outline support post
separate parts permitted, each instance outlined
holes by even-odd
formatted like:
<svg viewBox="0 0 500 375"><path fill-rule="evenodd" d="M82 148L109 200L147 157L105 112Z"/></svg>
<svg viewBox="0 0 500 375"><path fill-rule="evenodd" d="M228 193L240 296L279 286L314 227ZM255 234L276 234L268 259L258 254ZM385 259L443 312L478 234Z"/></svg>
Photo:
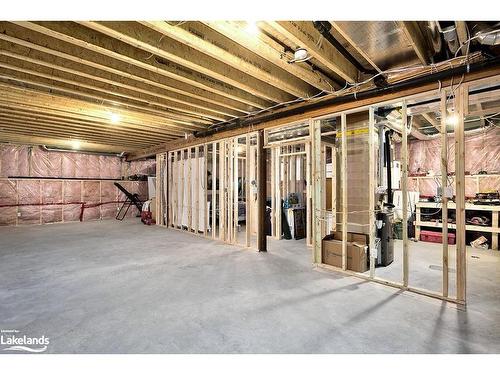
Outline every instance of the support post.
<svg viewBox="0 0 500 375"><path fill-rule="evenodd" d="M347 269L347 217L348 213L347 194L347 137L346 130L347 126L346 121L346 114L342 112L341 117L341 176L342 198L342 269L345 270Z"/></svg>
<svg viewBox="0 0 500 375"><path fill-rule="evenodd" d="M441 121L441 176L442 198L442 224L443 222L442 230L442 294L444 297L448 297L449 282L448 269L448 199L445 190L448 184L447 174L448 176L448 143L446 119L447 111L446 109L447 105L447 95L445 90L443 90L440 101Z"/></svg>
<svg viewBox="0 0 500 375"><path fill-rule="evenodd" d="M204 222L204 236L206 237L208 233L209 216L208 203L208 145L206 142L203 146L203 175L204 197L204 203L203 201L204 209L204 216L203 214Z"/></svg>
<svg viewBox="0 0 500 375"><path fill-rule="evenodd" d="M401 185L402 189L402 220L403 226L402 230L403 240L403 286L408 288L409 272L408 235L408 193L407 189L408 171L408 140L407 117L407 109L406 102L403 100L402 109L402 181ZM391 168L391 165L387 165L387 168Z"/></svg>
<svg viewBox="0 0 500 375"><path fill-rule="evenodd" d="M258 218L257 243L259 252L267 252L267 245L265 227L266 205L266 188L267 168L266 155L264 147L264 130L259 130L257 137L257 144L258 174L257 179L258 197L257 201L258 209Z"/></svg>
<svg viewBox="0 0 500 375"><path fill-rule="evenodd" d="M250 137L247 133L245 140L245 146L246 144L245 153L245 199L245 208L246 224L245 228L246 242L246 247L251 247L251 224L252 220L251 215L251 205L250 200L251 202L250 196L251 197L250 193L251 189L250 178L250 163L251 159L250 154Z"/></svg>
<svg viewBox="0 0 500 375"><path fill-rule="evenodd" d="M457 301L462 304L466 304L466 241L465 237L466 233L465 228L465 150L464 127L464 112L465 108L468 104L465 99L468 88L463 85L457 89L455 100L455 111L457 118L457 122L455 128L455 162L456 184L456 265Z"/></svg>
<svg viewBox="0 0 500 375"><path fill-rule="evenodd" d="M195 148L195 155L194 166L195 172L192 178L192 190L193 194L192 199L194 204L193 209L194 213L192 214L194 217L192 222L193 224L193 229L195 234L199 234L199 226L200 206L199 202L200 192L200 167L199 148L198 144Z"/></svg>
<svg viewBox="0 0 500 375"><path fill-rule="evenodd" d="M373 255L376 254L375 243L376 231L375 220L376 222L375 209L375 182L376 178L375 173L375 165L376 161L374 141L375 139L375 126L374 107L369 107L368 139L369 165L369 185L368 189L369 197L369 258L370 279L375 277L375 259Z"/></svg>
<svg viewBox="0 0 500 375"><path fill-rule="evenodd" d="M212 193L211 208L212 214L211 229L212 239L216 239L216 215L217 193L217 142L213 142L212 145ZM208 183L207 186L208 188Z"/></svg>
<svg viewBox="0 0 500 375"><path fill-rule="evenodd" d="M311 187L312 195L312 218L313 228L312 233L313 243L313 263L318 264L322 264L322 233L321 233L323 214L323 208L324 204L322 200L323 196L321 191L322 181L322 174L321 169L322 165L321 156L321 125L319 121L310 120L311 147L312 159L312 183Z"/></svg>
<svg viewBox="0 0 500 375"><path fill-rule="evenodd" d="M305 145L306 157L306 175L305 179L306 183L306 245L312 245L312 235L311 214L312 210L311 209L312 200L311 199L312 186L311 171L311 150L310 152L311 146L310 141L306 141Z"/></svg>

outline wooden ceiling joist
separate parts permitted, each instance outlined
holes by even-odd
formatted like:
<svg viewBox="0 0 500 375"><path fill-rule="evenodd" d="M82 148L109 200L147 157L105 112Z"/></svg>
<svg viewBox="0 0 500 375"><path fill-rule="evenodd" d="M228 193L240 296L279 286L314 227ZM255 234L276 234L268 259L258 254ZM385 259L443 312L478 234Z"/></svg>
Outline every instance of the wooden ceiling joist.
<svg viewBox="0 0 500 375"><path fill-rule="evenodd" d="M0 101L8 102L16 105L21 104L32 106L36 108L51 110L59 112L63 114L73 114L77 116L110 122L110 113L117 113L124 123L136 124L145 127L150 127L170 131L173 133L184 134L186 130L206 129L204 126L196 126L184 123L180 120L176 120L164 119L158 116L129 110L122 107L114 106L106 106L77 99L67 98L49 93L31 90L13 85L6 85L0 81L0 93L5 94L0 97ZM185 129L181 127L177 128L170 126L177 124L183 125Z"/></svg>
<svg viewBox="0 0 500 375"><path fill-rule="evenodd" d="M72 140L66 139L59 139L55 137L32 136L28 135L22 135L15 132L2 131L0 134L0 142L6 142L18 144L44 145L54 147L64 147L70 150L73 146ZM101 142L95 143L82 141L80 144L80 148L84 150L100 152L105 152L120 153L123 151L123 147L105 144ZM130 151L137 150L141 148L131 148Z"/></svg>
<svg viewBox="0 0 500 375"><path fill-rule="evenodd" d="M214 30L235 42L240 46L249 50L281 68L288 71L296 77L316 88L320 90L328 91L332 91L339 88L338 84L322 73L318 70L314 70L309 64L291 64L287 62L293 58L293 54L285 50L284 46L280 44L261 31L256 35L250 34L241 23L225 21L208 21L203 24L205 24Z"/></svg>
<svg viewBox="0 0 500 375"><path fill-rule="evenodd" d="M1 44L1 49L43 61L52 58L51 62L56 63L54 57L61 61L65 67L86 73L98 74L103 71L127 79L134 84L141 83L154 87L161 92L174 93L229 109L247 114L257 109L241 102L234 100L181 81L173 79L116 59L103 59L101 54L85 49L74 48L68 43L52 38L47 37L13 24L0 22L0 40L5 41ZM41 44L47 43L47 39L50 39L50 49ZM16 37L19 33L29 41Z"/></svg>
<svg viewBox="0 0 500 375"><path fill-rule="evenodd" d="M139 138L156 142L160 139L175 139L176 136L168 134L152 134L152 133L139 130L123 128L113 125L101 125L91 124L75 120L60 119L42 114L17 111L4 108L0 102L0 116L14 120L29 121L33 123L60 125L65 126L66 129L78 129L82 131L88 131L105 136L110 135L125 139L132 139Z"/></svg>
<svg viewBox="0 0 500 375"><path fill-rule="evenodd" d="M78 22L89 28L124 42L134 47L142 49L152 54L208 76L232 86L237 87L253 95L272 102L285 102L293 99L293 96L273 86L246 74L211 57L175 40L134 22L125 22L108 21L104 22Z"/></svg>
<svg viewBox="0 0 500 375"><path fill-rule="evenodd" d="M269 106L270 102L255 96L243 90L196 71L192 71L176 63L164 59L159 62L155 57L154 53L150 53L103 34L90 31L91 29L72 22L19 22L15 21L15 24L39 33L100 54L107 58L116 59L186 83L244 103L259 108L265 108ZM157 39L154 44L158 43Z"/></svg>
<svg viewBox="0 0 500 375"><path fill-rule="evenodd" d="M162 99L156 99L150 95L147 95L124 88L99 81L93 82L83 77L71 75L59 70L53 69L40 65L35 65L27 60L10 60L4 56L0 56L0 67L12 71L6 74L18 78L28 76L36 82L47 83L46 80L57 81L57 86L62 87L73 86L72 90L80 93L84 95L89 93L88 90L99 93L110 100L119 100L112 97L117 97L129 105L133 103L135 107L142 105L148 109L155 108L160 111L164 109L168 111L174 111L179 114L184 115L197 116L196 119L209 119L219 121L223 121L229 118L217 114L211 111L200 110L191 106L177 103ZM15 62L15 64L6 63L5 61ZM19 73L13 73L12 70Z"/></svg>
<svg viewBox="0 0 500 375"><path fill-rule="evenodd" d="M411 44L416 54L423 65L427 65L430 61L429 50L424 36L416 21L400 21L399 24L405 34L406 37Z"/></svg>
<svg viewBox="0 0 500 375"><path fill-rule="evenodd" d="M66 121L69 123L80 123L95 126L110 126L113 128L120 128L127 129L131 131L136 130L149 133L153 135L163 135L177 137L182 136L184 133L180 131L175 131L158 124L141 124L134 121L129 121L125 118L121 118L118 124L111 124L109 118L104 120L103 116L86 116L82 114L77 114L52 108L48 109L46 105L41 104L27 103L16 99L6 98L2 98L0 101L0 108L22 113L33 114L37 115L41 113L49 117Z"/></svg>
<svg viewBox="0 0 500 375"><path fill-rule="evenodd" d="M429 123L439 132L441 131L439 122L428 113L421 113L422 117Z"/></svg>
<svg viewBox="0 0 500 375"><path fill-rule="evenodd" d="M11 62L20 61L27 62L66 73L71 77L85 78L85 82L92 82L97 81L101 83L122 88L130 92L135 92L149 96L158 99L164 99L174 103L169 108L194 115L200 115L205 117L213 113L226 116L235 117L241 116L245 112L238 112L216 105L203 102L197 99L182 96L175 93L164 93L157 90L151 91L151 88L146 85L128 80L120 76L115 76L108 73L103 73L90 69L82 69L81 65L69 62L59 61L57 57L49 56L37 56L33 57L36 53L29 52L30 57L7 51L0 50L0 56L6 56L12 58L6 60ZM194 111L189 108L199 109L201 111ZM176 103L180 103L181 107Z"/></svg>
<svg viewBox="0 0 500 375"><path fill-rule="evenodd" d="M296 49L300 47L307 49L308 53L322 64L337 74L348 82L353 83L357 81L359 73L356 67L333 46L325 41L321 42L322 38L321 34L314 27L312 22L304 21L273 21L266 23L294 45Z"/></svg>
<svg viewBox="0 0 500 375"><path fill-rule="evenodd" d="M198 22L188 22L180 26L173 26L164 21L141 21L140 23L164 35L188 46L238 70L253 77L298 97L305 97L313 95L318 91L308 84L256 54L244 48L241 48L238 44L203 24Z"/></svg>
<svg viewBox="0 0 500 375"><path fill-rule="evenodd" d="M56 111L65 115L74 115L80 117L101 121L110 122L110 112L116 113L121 117L120 124L134 124L142 127L161 130L173 134L184 135L183 129L178 129L172 128L169 121L157 116L141 113L114 106L105 107L97 104L88 102L35 91L21 88L0 83L0 89L7 92L4 96L0 97L0 101L7 101L14 104L19 104L30 105L42 109L46 109Z"/></svg>
<svg viewBox="0 0 500 375"><path fill-rule="evenodd" d="M334 21L330 21L330 25L331 24L333 29L339 34L348 42L350 46L356 50L373 68L379 72L383 72L363 49L359 47L357 43L351 38L349 34L346 33L338 23Z"/></svg>
<svg viewBox="0 0 500 375"><path fill-rule="evenodd" d="M34 80L24 73L9 74L11 75L0 74L0 79L2 80L28 84L36 87L43 88L51 92L55 91L79 98L95 99L95 100L108 103L112 105L114 104L141 110L145 112L152 112L161 115L162 113L157 110L149 108L146 111L143 106L134 103L129 101L121 100L119 101L106 95L100 96L78 90L77 87L66 84L61 84L55 85L51 80L42 78ZM174 124L167 124L165 121L165 125L178 130L186 130L186 127L182 127Z"/></svg>
<svg viewBox="0 0 500 375"><path fill-rule="evenodd" d="M18 121L13 120L0 116L0 128L2 131L9 130L18 132L19 134L36 135L42 134L77 140L87 141L102 142L112 145L121 146L125 149L127 148L144 147L155 144L156 143L144 140L121 140L115 137L105 137L101 135L92 134L88 132L82 132L75 129L75 130L62 129L54 125L50 126L50 127L45 124L26 122L21 123Z"/></svg>

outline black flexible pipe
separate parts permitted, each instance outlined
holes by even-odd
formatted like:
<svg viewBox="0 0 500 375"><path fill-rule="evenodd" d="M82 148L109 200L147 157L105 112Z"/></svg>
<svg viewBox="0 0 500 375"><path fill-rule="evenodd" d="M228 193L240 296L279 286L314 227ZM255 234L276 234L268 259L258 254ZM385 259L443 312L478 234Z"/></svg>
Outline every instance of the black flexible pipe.
<svg viewBox="0 0 500 375"><path fill-rule="evenodd" d="M281 118L304 113L311 110L331 105L346 103L355 100L367 99L381 95L415 87L440 80L451 78L453 76L480 71L487 68L496 67L500 65L500 56L495 58L468 65L462 65L458 67L415 78L390 85L386 87L377 88L357 93L333 98L319 102L310 103L302 106L292 108L286 111L275 113L271 113L257 117L251 117L247 119L237 119L234 124L228 121L229 125L208 130L193 133L195 137L206 137L224 131L255 125L264 122L275 120Z"/></svg>
<svg viewBox="0 0 500 375"><path fill-rule="evenodd" d="M392 130L386 130L385 133L385 145L384 143L385 150L386 166L387 184L387 202L389 206L393 206L392 185L392 168L391 145L391 138Z"/></svg>
<svg viewBox="0 0 500 375"><path fill-rule="evenodd" d="M339 41L330 33L331 26L330 22L326 21L313 21L314 26L327 41L331 44L352 64L360 71L366 74L376 74L378 71L366 69Z"/></svg>

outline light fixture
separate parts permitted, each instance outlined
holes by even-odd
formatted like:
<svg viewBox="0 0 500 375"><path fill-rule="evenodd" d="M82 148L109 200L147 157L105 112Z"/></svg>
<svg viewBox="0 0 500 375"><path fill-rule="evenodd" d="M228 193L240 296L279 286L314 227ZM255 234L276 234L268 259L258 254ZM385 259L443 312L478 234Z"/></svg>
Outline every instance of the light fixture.
<svg viewBox="0 0 500 375"><path fill-rule="evenodd" d="M447 126L450 126L455 127L458 123L459 118L458 117L456 114L453 113L447 116L446 117L445 122Z"/></svg>
<svg viewBox="0 0 500 375"><path fill-rule="evenodd" d="M248 33L252 35L257 35L259 31L259 28L256 21L248 21L246 22L245 31Z"/></svg>
<svg viewBox="0 0 500 375"><path fill-rule="evenodd" d="M81 142L79 140L73 139L75 140L71 140L71 145L72 149L79 150L81 146Z"/></svg>
<svg viewBox="0 0 500 375"><path fill-rule="evenodd" d="M294 58L288 61L288 63L292 64L293 63L298 63L307 61L311 59L313 57L311 56L310 56L307 50L307 49L300 47L294 51Z"/></svg>
<svg viewBox="0 0 500 375"><path fill-rule="evenodd" d="M110 121L115 124L119 122L121 118L119 114L111 112L110 117Z"/></svg>

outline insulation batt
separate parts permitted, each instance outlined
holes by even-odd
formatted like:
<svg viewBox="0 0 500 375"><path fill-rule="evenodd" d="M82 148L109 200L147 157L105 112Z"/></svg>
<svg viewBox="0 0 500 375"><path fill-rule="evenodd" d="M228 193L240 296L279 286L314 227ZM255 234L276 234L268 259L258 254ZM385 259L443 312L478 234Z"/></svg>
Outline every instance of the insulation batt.
<svg viewBox="0 0 500 375"><path fill-rule="evenodd" d="M500 173L500 129L496 128L491 128L482 133L471 135L466 135L465 140L465 169L468 174L477 174L481 171L485 171L491 174ZM409 143L409 174L424 173L431 172L435 175L440 175L441 145L440 137L427 141L413 141ZM437 186L440 186L440 177L436 177L439 181L431 178L419 179L418 183L420 194L424 196L435 196ZM500 177L496 176L480 177L479 191L500 190ZM452 174L455 170L455 151L454 138L451 134L448 139L448 172ZM477 191L477 179L474 177L466 177L465 189L467 197L474 197ZM409 189L416 190L417 186L417 181L413 178L409 178ZM396 155L400 155L400 148L401 144L396 144ZM450 183L454 184L454 177L450 177Z"/></svg>
<svg viewBox="0 0 500 375"><path fill-rule="evenodd" d="M80 220L81 202L90 205L102 202L110 202L125 201L125 196L114 186L113 182L98 179L121 179L123 170L126 176L137 174L154 174L156 169L155 160L126 162L117 156L97 155L68 152L49 152L40 147L22 145L0 144L0 225L13 225L55 223ZM83 221L89 220L110 219L115 217L120 203L108 203L99 206L84 208ZM147 200L147 181L120 181L129 192L138 194L142 200ZM42 177L63 178L92 178L94 181L52 180L41 179ZM128 217L135 217L138 211L133 205L127 214ZM8 178L9 176L40 177L39 179ZM20 204L17 208L5 206Z"/></svg>

